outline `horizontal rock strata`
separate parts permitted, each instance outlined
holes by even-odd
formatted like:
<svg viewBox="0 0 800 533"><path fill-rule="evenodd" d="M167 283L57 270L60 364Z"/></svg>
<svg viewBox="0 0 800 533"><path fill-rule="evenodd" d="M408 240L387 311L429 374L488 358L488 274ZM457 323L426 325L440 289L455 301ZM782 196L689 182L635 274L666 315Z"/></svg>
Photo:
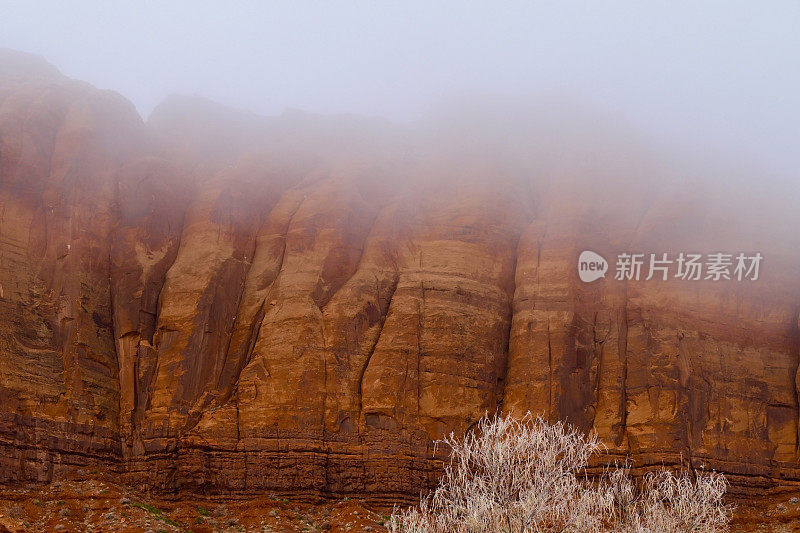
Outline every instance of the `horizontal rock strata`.
<svg viewBox="0 0 800 533"><path fill-rule="evenodd" d="M677 161L655 150L621 122L575 103L555 101L477 104L438 112L413 125L399 126L374 120L289 113L272 119L237 113L197 99L170 99L144 124L124 98L68 79L38 59L2 51L0 65L0 482L46 481L82 465L111 464L131 482L146 488L236 494L275 492L301 497L356 495L389 500L415 495L436 478L435 440L468 430L484 413L534 413L598 432L614 458L629 456L637 467L675 463L718 469L743 488L800 481L800 412L798 406L798 307L800 303L800 239L797 235L796 192L778 182L771 191L752 187L754 171ZM677 253L760 252L765 257L758 281L614 280L613 260L620 252ZM577 276L577 257L590 249L613 261L605 279L583 284Z"/></svg>

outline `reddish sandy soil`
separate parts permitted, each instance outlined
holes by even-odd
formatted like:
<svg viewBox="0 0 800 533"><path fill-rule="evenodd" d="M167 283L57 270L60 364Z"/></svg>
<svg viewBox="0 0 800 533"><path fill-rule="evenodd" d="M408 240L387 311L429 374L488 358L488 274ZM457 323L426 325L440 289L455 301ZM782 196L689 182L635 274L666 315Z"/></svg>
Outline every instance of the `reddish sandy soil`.
<svg viewBox="0 0 800 533"><path fill-rule="evenodd" d="M732 530L738 532L773 532L777 533L800 532L800 492L789 492L749 498L740 497L732 499L731 503L736 504Z"/></svg>
<svg viewBox="0 0 800 533"><path fill-rule="evenodd" d="M110 477L97 472L89 472L87 478L58 481L44 487L16 488L4 488L0 500L0 533L9 531L114 532L257 532L321 532L342 533L352 531L387 531L381 524L385 521L390 510L376 510L359 501L345 500L315 505L293 502L266 496L241 500L188 498L177 501L146 495L111 481Z"/></svg>
<svg viewBox="0 0 800 533"><path fill-rule="evenodd" d="M114 482L112 476L96 471L87 471L79 478L58 481L46 486L33 486L25 488L4 488L0 497L0 533L9 531L114 532L329 532L334 533L357 532L386 532L382 524L388 519L389 509L378 509L358 500L345 500L315 504L295 502L268 496L237 500L191 497L172 500L145 494ZM732 530L738 532L800 532L800 492L775 494L751 498L736 497L730 500L736 507Z"/></svg>

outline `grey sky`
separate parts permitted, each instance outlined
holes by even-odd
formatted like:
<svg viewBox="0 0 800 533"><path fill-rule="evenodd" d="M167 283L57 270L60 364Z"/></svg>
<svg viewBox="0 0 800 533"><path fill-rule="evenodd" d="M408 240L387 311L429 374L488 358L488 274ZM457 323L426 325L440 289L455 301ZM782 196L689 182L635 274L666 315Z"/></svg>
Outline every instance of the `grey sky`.
<svg viewBox="0 0 800 533"><path fill-rule="evenodd" d="M92 2L0 2L0 45L43 55L67 75L124 94L145 117L162 98L173 93L200 94L221 103L273 115L288 107L321 112L349 112L385 116L398 120L412 119L445 95L456 93L525 94L562 89L623 113L646 131L686 143L750 154L772 168L797 175L800 163L800 1L687 1L463 3L459 2Z"/></svg>

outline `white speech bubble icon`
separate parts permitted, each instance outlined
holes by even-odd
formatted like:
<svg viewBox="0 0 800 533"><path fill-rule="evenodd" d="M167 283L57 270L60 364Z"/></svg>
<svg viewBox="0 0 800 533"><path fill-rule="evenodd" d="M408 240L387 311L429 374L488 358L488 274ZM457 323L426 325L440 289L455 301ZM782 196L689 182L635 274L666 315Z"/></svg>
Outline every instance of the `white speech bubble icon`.
<svg viewBox="0 0 800 533"><path fill-rule="evenodd" d="M608 262L600 255L592 251L583 251L580 255L578 261L578 273L581 280L588 283L604 277L608 269Z"/></svg>

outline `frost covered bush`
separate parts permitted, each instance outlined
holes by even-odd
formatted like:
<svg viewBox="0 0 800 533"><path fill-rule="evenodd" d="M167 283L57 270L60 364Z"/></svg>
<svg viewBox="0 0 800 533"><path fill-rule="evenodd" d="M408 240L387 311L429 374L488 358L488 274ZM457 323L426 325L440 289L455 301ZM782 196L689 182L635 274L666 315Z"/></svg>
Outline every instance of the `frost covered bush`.
<svg viewBox="0 0 800 533"><path fill-rule="evenodd" d="M483 418L462 440L451 435L442 441L451 449L450 460L436 489L422 498L419 506L393 513L388 525L391 532L426 533L610 532L627 533L718 532L727 530L731 512L723 500L728 484L723 475L696 471L677 474L667 471L648 474L634 482L626 467L606 468L602 474L590 477L585 472L590 457L601 452L602 445L594 434L586 436L562 422L549 424L528 414L521 419L500 416Z"/></svg>

